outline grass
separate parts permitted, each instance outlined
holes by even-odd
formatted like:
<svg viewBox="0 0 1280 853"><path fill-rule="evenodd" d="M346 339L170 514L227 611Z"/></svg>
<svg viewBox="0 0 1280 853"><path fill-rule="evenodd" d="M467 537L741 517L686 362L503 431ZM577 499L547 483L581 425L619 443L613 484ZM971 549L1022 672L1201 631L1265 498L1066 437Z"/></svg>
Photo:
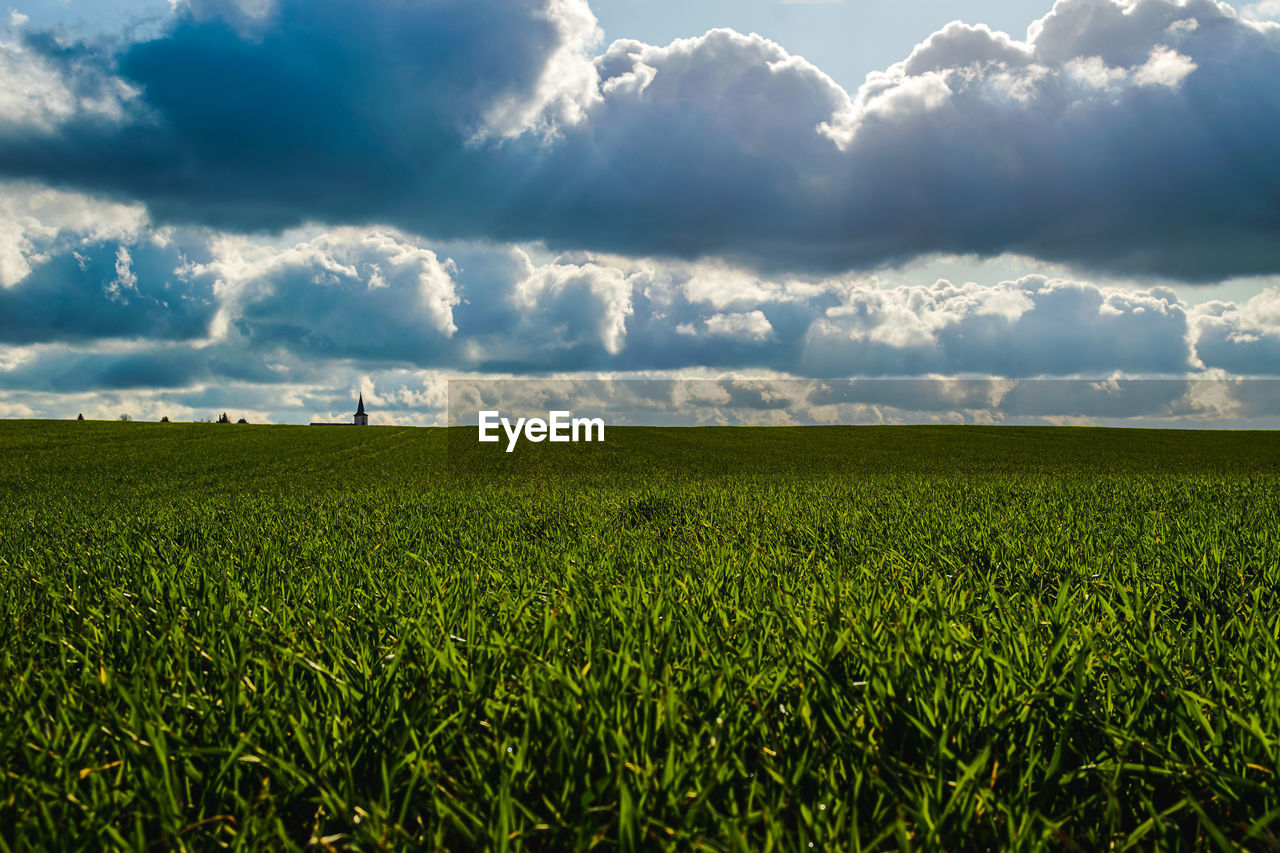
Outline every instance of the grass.
<svg viewBox="0 0 1280 853"><path fill-rule="evenodd" d="M909 849L1280 849L1280 439L1269 433L953 427L658 430L612 428L604 446L522 445L510 456L440 430L0 421L0 849L429 848L860 850Z"/></svg>

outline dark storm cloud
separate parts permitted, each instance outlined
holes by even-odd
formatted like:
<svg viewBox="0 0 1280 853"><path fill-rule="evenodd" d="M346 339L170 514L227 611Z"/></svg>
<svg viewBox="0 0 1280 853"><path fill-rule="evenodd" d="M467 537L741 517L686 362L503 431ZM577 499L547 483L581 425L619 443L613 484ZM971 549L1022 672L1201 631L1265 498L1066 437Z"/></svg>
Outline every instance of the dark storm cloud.
<svg viewBox="0 0 1280 853"><path fill-rule="evenodd" d="M485 188L477 156L464 145L496 102L525 99L561 35L535 4L498 0L386 1L374 7L345 0L286 0L255 20L230 3L191 2L179 7L165 36L127 47L116 58L115 73L144 92L141 99L124 103L131 120L112 133L103 129L101 117L77 111L52 138L20 125L4 134L6 168L144 198L159 218L202 222L236 229L283 226L316 216L337 220L383 217L406 205L460 192L453 172L467 175L475 192ZM69 89L99 86L106 68L38 33L25 46L34 57L57 69Z"/></svg>
<svg viewBox="0 0 1280 853"><path fill-rule="evenodd" d="M208 383L218 385L230 382L277 383L281 377L267 366L258 355L233 347L194 348L187 346L159 344L136 350L114 351L86 351L57 349L38 353L15 367L0 373L0 385L7 391L32 391L62 393L89 391L132 389L181 389Z"/></svg>
<svg viewBox="0 0 1280 853"><path fill-rule="evenodd" d="M36 266L16 287L0 288L0 344L24 344L54 342L80 342L109 338L146 338L156 340L187 340L205 337L214 312L212 288L185 281L177 271L183 260L176 246L157 246L146 243L130 246L95 242L57 255Z"/></svg>
<svg viewBox="0 0 1280 853"><path fill-rule="evenodd" d="M1024 41L957 23L931 36L904 62L872 77L852 97L814 67L766 40L721 29L660 48L623 39L592 61L593 21L583 0L448 0L368 4L345 0L280 0L249 13L232 3L180 5L164 35L115 52L31 34L0 70L17 82L39 78L43 93L0 116L0 170L143 200L159 221L197 222L235 230L282 227L305 221L390 224L434 237L545 241L554 247L688 258L717 256L765 270L866 268L934 252L990 254L1011 251L1098 269L1198 281L1280 270L1280 170L1274 155L1280 136L1280 27L1243 22L1209 0L1061 0Z"/></svg>

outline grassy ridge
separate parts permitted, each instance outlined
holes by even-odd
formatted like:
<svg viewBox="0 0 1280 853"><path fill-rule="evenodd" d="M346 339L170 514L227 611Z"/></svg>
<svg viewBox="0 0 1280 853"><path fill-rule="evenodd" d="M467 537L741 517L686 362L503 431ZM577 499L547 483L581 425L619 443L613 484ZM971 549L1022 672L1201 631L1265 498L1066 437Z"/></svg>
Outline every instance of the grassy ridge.
<svg viewBox="0 0 1280 853"><path fill-rule="evenodd" d="M611 429L605 446L522 446L512 455L449 442L445 431L0 421L0 829L3 848L278 846L628 848L661 844L719 849L1280 848L1280 442L1271 434L1003 428Z"/></svg>

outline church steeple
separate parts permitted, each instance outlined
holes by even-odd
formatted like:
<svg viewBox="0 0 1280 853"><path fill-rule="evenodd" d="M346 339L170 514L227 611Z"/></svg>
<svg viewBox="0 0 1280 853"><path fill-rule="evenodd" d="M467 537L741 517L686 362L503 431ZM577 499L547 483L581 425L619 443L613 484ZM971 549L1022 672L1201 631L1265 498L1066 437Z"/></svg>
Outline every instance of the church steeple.
<svg viewBox="0 0 1280 853"><path fill-rule="evenodd" d="M368 425L368 416L365 410L363 402L363 396L361 392L359 399L358 407L354 415L353 420L354 425L364 426Z"/></svg>
<svg viewBox="0 0 1280 853"><path fill-rule="evenodd" d="M366 414L365 412L362 393L360 393L358 407L356 411L356 415L361 415Z"/></svg>

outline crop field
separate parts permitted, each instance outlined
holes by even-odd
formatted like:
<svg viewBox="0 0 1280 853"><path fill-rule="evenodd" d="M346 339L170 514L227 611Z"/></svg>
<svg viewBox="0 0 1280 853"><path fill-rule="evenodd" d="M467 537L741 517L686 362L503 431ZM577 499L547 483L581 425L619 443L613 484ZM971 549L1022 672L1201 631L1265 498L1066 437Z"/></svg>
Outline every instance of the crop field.
<svg viewBox="0 0 1280 853"><path fill-rule="evenodd" d="M512 455L472 443L472 430L2 421L0 438L0 849L440 849L975 850L1280 849L1280 442L1274 433L963 427L843 427L673 430L611 427L604 445L523 445Z"/></svg>

